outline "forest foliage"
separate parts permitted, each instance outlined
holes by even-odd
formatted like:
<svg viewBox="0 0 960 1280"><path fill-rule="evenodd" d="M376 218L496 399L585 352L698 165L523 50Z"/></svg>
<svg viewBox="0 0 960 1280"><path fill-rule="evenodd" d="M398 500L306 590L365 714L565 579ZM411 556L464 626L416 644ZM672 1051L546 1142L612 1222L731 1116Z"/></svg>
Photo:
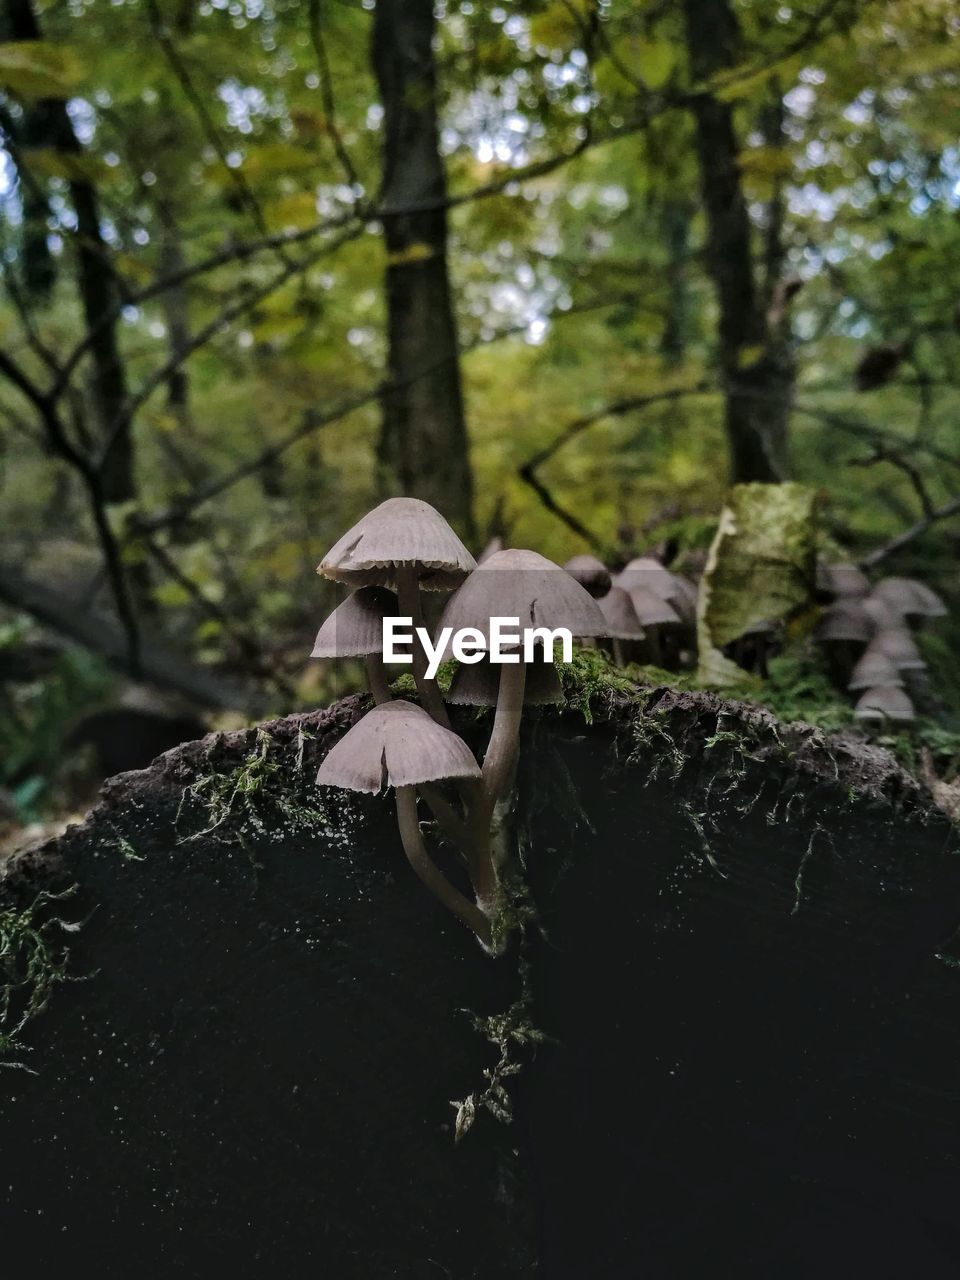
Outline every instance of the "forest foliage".
<svg viewBox="0 0 960 1280"><path fill-rule="evenodd" d="M229 706L231 682L256 692L236 701L243 712L308 705L330 695L329 676L305 661L313 631L334 600L313 569L338 532L387 493L459 484L445 514L478 550L494 534L559 561L588 549L618 565L652 547L684 568L711 545L730 480L796 480L816 496L823 553L922 577L954 597L960 457L956 391L960 376L960 8L948 0L504 0L500 4L330 0L2 0L0 39L0 229L3 281L0 309L0 598L8 611L7 654L29 617L66 628L90 610L116 628L132 664L154 644L221 680L207 703ZM60 709L61 667L5 695L12 741ZM403 394L425 376L408 338L461 353L426 405ZM81 701L102 694L101 677L74 662L67 674ZM950 700L950 661L938 663Z"/></svg>

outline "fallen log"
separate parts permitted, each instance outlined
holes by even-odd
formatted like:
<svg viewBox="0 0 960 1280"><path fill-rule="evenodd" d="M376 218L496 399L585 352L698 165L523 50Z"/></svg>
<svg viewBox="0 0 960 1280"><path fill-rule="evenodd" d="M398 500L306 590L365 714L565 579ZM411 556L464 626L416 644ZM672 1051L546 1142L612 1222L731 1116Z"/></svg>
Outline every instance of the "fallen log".
<svg viewBox="0 0 960 1280"><path fill-rule="evenodd" d="M960 869L949 824L886 752L705 695L652 690L605 698L588 725L577 712L545 713L527 728L521 783L528 887L544 930L495 961L415 881L400 851L390 800L316 791L317 761L364 706L362 699L177 748L141 772L113 778L89 821L42 849L14 859L0 882L0 913L33 910L53 950L66 943L69 981L54 983L47 1008L20 1031L7 1059L31 1069L0 1072L0 1249L11 1270L93 1266L105 1277L324 1275L338 1280L445 1277L466 1280L736 1276L954 1275L960 1244L955 1208L960 1192L960 977L948 957L960 910ZM515 1045L523 1070L505 1078L514 1118L503 1124L478 1102L500 1056L496 1015L517 1004L522 969L529 981L521 1031L542 1030L550 1043ZM468 1095L478 1103L473 1127L457 1145L453 1122Z"/></svg>

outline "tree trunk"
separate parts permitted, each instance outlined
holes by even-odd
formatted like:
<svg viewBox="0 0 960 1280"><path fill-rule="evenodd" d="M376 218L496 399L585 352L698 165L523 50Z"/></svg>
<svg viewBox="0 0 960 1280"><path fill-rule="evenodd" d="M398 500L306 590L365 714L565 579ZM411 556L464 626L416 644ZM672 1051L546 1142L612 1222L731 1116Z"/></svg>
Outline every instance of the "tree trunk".
<svg viewBox="0 0 960 1280"><path fill-rule="evenodd" d="M725 386L725 422L729 445L731 482L780 482L788 477L788 417L793 375L784 345L771 340L763 304L755 277L750 223L738 163L738 144L731 105L718 99L706 88L712 75L737 65L741 34L729 0L684 0L688 51L694 90L693 106L702 197L707 223L707 259L719 306L720 357Z"/></svg>
<svg viewBox="0 0 960 1280"><path fill-rule="evenodd" d="M125 502L135 496L132 442L128 423L120 425L127 397L126 377L118 345L116 320L105 319L115 310L119 294L108 247L102 237L96 189L77 171L69 182L70 195L76 216L77 279L87 330L98 334L90 352L92 364L91 392L101 441L108 446L102 472L102 494L109 503ZM64 101L51 100L45 104L49 136L42 140L67 156L80 157L82 150ZM12 40L35 41L44 38L31 0L7 0L7 22Z"/></svg>
<svg viewBox="0 0 960 1280"><path fill-rule="evenodd" d="M435 22L432 0L378 0L374 17L372 54L384 115L382 206L387 259L386 280L389 379L395 387L384 395L380 458L388 488L430 501L466 536L473 536L473 488L461 389L456 326L451 300L446 255L446 179L438 142L435 66L432 45Z"/></svg>

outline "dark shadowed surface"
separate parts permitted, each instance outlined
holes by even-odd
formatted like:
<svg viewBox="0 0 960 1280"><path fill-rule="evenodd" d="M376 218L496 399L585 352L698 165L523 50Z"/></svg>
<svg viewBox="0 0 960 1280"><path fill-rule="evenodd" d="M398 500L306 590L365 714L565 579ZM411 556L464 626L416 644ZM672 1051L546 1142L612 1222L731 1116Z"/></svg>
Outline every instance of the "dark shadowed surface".
<svg viewBox="0 0 960 1280"><path fill-rule="evenodd" d="M704 696L666 694L612 708L602 724L545 718L528 737L524 787L536 836L527 863L549 936L532 947L537 1024L556 1038L516 1082L517 1122L507 1129L482 1112L461 1146L453 1146L451 1101L478 1087L495 1056L461 1010L500 1011L518 991L513 958L491 963L423 892L401 858L389 802L327 796L323 814L309 782L325 743L356 714L357 702L172 752L149 771L115 780L92 821L9 871L3 899L29 903L40 887L81 886L60 911L87 920L71 941L73 971L89 978L62 988L25 1036L35 1075L0 1073L0 1246L8 1266L94 1268L102 1277L306 1275L494 1280L536 1274L559 1280L703 1276L955 1276L960 1247L955 1208L960 1198L960 976L936 955L960 917L960 864L948 848L948 832L882 752L835 743ZM176 814L185 785L228 776L259 753L264 788L208 836L195 795Z"/></svg>

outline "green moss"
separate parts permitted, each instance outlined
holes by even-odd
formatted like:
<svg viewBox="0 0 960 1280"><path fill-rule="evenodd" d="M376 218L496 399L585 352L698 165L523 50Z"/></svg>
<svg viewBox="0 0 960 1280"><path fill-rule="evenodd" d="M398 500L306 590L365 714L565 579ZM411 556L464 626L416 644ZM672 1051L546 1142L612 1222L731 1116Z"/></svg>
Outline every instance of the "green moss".
<svg viewBox="0 0 960 1280"><path fill-rule="evenodd" d="M817 652L788 652L770 661L768 679L759 687L729 691L732 695L768 708L781 722L804 721L831 733L854 723L853 708L832 682Z"/></svg>
<svg viewBox="0 0 960 1280"><path fill-rule="evenodd" d="M594 713L610 706L615 698L625 695L634 696L638 693L636 681L626 674L626 670L615 666L604 652L598 649L579 649L574 651L572 663L556 662L557 670L565 696L569 705L580 712L586 723L592 724Z"/></svg>
<svg viewBox="0 0 960 1280"><path fill-rule="evenodd" d="M75 932L80 926L48 911L50 904L62 901L76 892L73 888L59 894L40 892L27 909L8 908L0 913L0 1059L23 1049L19 1037L28 1022L44 1011L56 986L67 980L68 950L56 936L65 932ZM4 1064L23 1067L18 1061Z"/></svg>

